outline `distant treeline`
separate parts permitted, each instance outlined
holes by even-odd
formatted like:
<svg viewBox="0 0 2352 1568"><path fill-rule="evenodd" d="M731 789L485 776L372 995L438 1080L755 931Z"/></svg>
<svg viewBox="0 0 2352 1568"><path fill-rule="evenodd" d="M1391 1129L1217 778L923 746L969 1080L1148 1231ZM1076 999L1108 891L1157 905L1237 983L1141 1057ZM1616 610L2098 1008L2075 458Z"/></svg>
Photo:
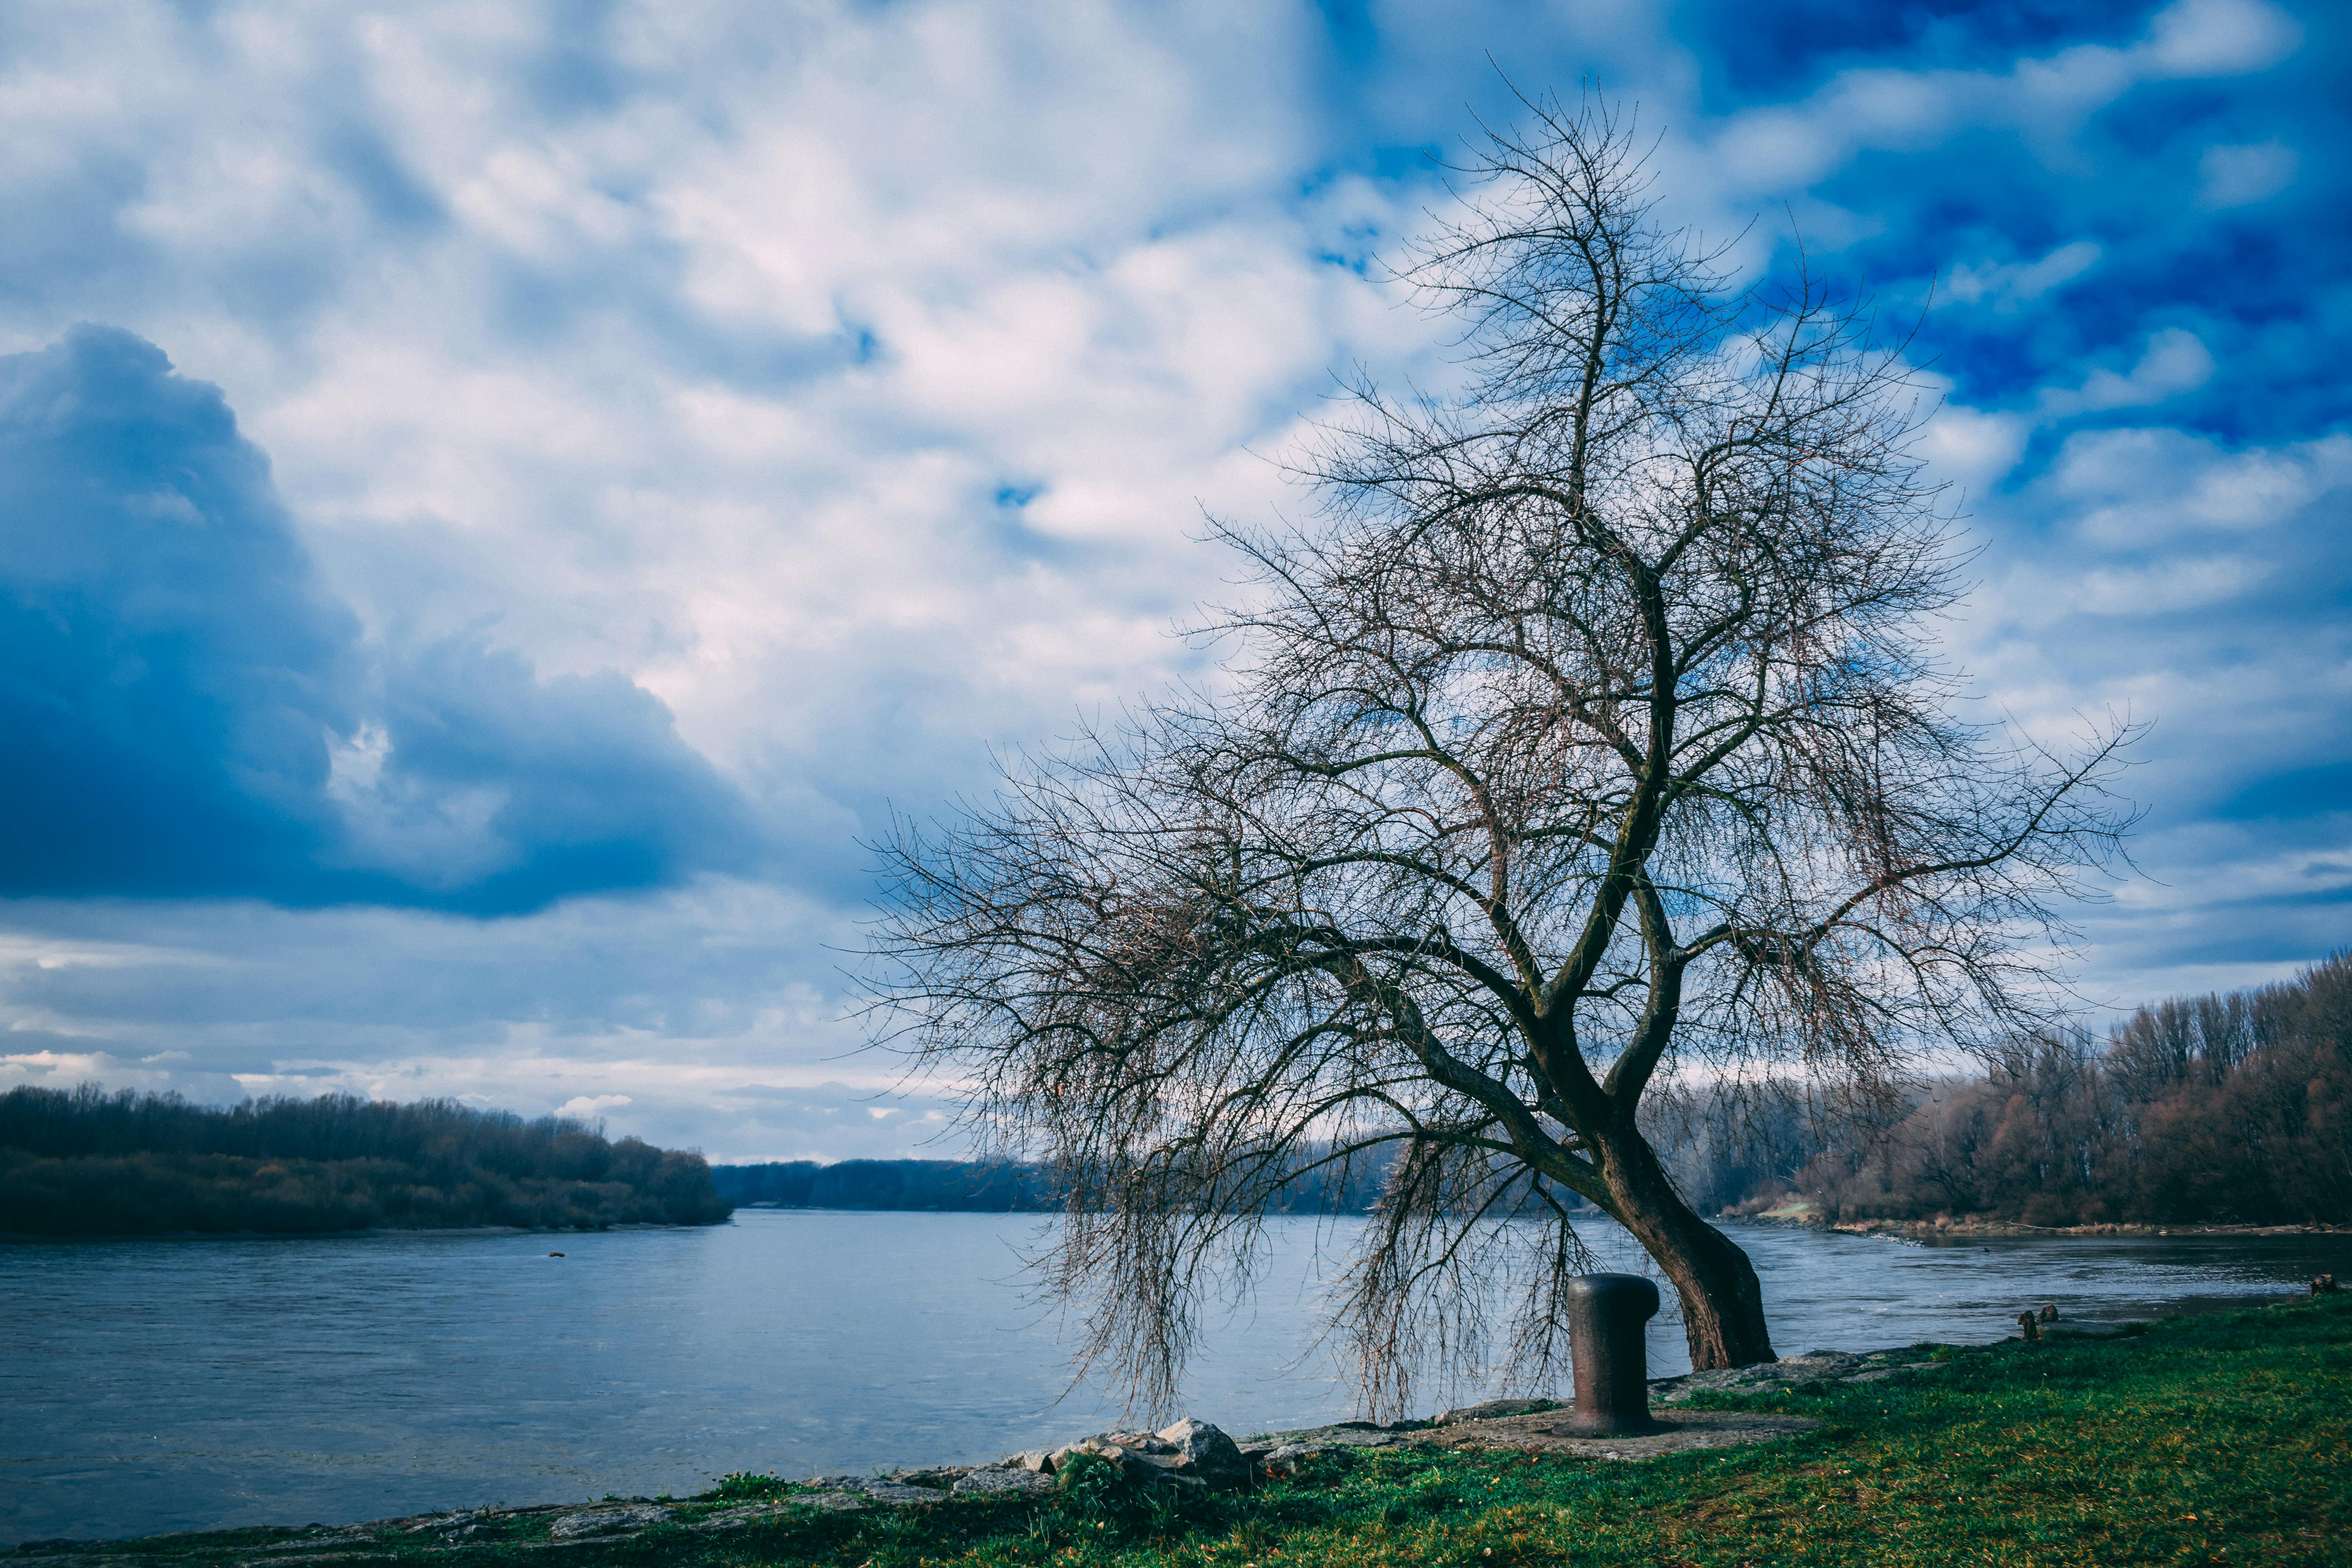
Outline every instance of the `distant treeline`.
<svg viewBox="0 0 2352 1568"><path fill-rule="evenodd" d="M1058 1206L1039 1172L1024 1166L929 1160L849 1160L828 1164L807 1161L711 1167L711 1176L719 1194L735 1206L767 1205L793 1208L959 1212L1035 1212Z"/></svg>
<svg viewBox="0 0 2352 1568"><path fill-rule="evenodd" d="M1815 1102L1782 1084L1700 1084L1644 1107L1644 1118L1680 1190L1701 1213L1754 1214L1796 1196L1811 1199L1833 1219L1978 1217L2045 1226L2104 1224L2352 1223L2352 953L2330 959L2289 983L2236 994L2179 999L2143 1008L2100 1040L2079 1033L2030 1038L2000 1054L1979 1078L1946 1080L1891 1107ZM864 1210L1036 1211L1057 1206L1050 1181L1036 1168L938 1161L856 1161L715 1167L718 1192L733 1204ZM1363 1161L1342 1186L1307 1177L1287 1192L1276 1213L1366 1213L1378 1198L1386 1164Z"/></svg>
<svg viewBox="0 0 2352 1568"><path fill-rule="evenodd" d="M720 1195L733 1205L826 1209L955 1212L1042 1212L1059 1208L1059 1198L1047 1174L1040 1168L1018 1164L914 1160L854 1160L827 1164L806 1161L711 1167L712 1178ZM1363 1213L1377 1197L1382 1170L1358 1170L1346 1183L1315 1174L1294 1182L1272 1210L1280 1213Z"/></svg>
<svg viewBox="0 0 2352 1568"><path fill-rule="evenodd" d="M226 1110L193 1105L173 1095L110 1094L88 1086L69 1092L21 1087L0 1096L0 1234L117 1235L198 1232L291 1233L494 1226L589 1229L630 1223L715 1224L730 1215L701 1155L659 1149L630 1137L614 1142L581 1121L550 1116L533 1121L441 1100L391 1104L347 1095L256 1100Z"/></svg>
<svg viewBox="0 0 2352 1568"><path fill-rule="evenodd" d="M2060 1035L2021 1043L1979 1079L1942 1086L1883 1138L1816 1156L1780 1188L1813 1196L1838 1218L1986 1216L2032 1225L2352 1222L2352 955L2338 954L2292 982L2247 992L2176 1000L2140 1010L2102 1041Z"/></svg>
<svg viewBox="0 0 2352 1568"><path fill-rule="evenodd" d="M1786 1085L1699 1085L1645 1107L1645 1119L1682 1192L1702 1213L1754 1213L1797 1195L1814 1200L1835 1219L1985 1217L2032 1225L2352 1222L2352 954L2321 963L2293 982L2243 993L2175 1000L2142 1009L2102 1039L2059 1033L2017 1043L1977 1078L1945 1081L1895 1105L1810 1102ZM711 1174L730 1203L801 1208L1020 1212L1057 1206L1047 1174L1027 1166L910 1160L719 1166ZM1306 1177L1286 1193L1276 1212L1363 1214L1377 1201L1386 1165L1363 1161L1342 1185Z"/></svg>

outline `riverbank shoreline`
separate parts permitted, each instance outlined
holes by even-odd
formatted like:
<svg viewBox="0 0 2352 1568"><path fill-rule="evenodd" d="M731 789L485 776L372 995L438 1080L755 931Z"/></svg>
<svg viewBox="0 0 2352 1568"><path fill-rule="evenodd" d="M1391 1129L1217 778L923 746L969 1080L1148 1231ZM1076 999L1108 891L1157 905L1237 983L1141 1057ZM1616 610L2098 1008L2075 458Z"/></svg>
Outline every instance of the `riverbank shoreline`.
<svg viewBox="0 0 2352 1568"><path fill-rule="evenodd" d="M1835 1223L1822 1227L1837 1233L1865 1236L1895 1234L1913 1238L2003 1237L2278 1237L2352 1235L2352 1226L2316 1225L2289 1226L2155 1226L2110 1223L2062 1227L2032 1226L2017 1222L1975 1220L1954 1222L1868 1220Z"/></svg>
<svg viewBox="0 0 2352 1568"><path fill-rule="evenodd" d="M2160 1225L2114 1222L2055 1227L1978 1216L1940 1216L1928 1220L1878 1218L1832 1222L1817 1205L1791 1204L1754 1215L1720 1216L1717 1223L1861 1236L1895 1236L1912 1239L1971 1238L1992 1237L2230 1237L2352 1235L2352 1226L2315 1223L2293 1225L2173 1224Z"/></svg>
<svg viewBox="0 0 2352 1568"><path fill-rule="evenodd" d="M2116 1334L1794 1358L1774 1366L1661 1380L1661 1415L1726 1413L1778 1430L1763 1444L1636 1455L1498 1445L1475 1428L1541 1422L1542 1411L1401 1428L1353 1426L1272 1436L1317 1450L1238 1490L1097 1484L950 1492L940 1472L809 1481L737 1474L702 1494L434 1515L364 1525L219 1531L107 1543L30 1542L4 1559L26 1568L366 1568L378 1564L772 1564L813 1568L1242 1568L1244 1563L1496 1564L1523 1563L1739 1564L2200 1562L2329 1563L2352 1532L2352 1484L2339 1460L2352 1439L2352 1292L2224 1314L2165 1320Z"/></svg>

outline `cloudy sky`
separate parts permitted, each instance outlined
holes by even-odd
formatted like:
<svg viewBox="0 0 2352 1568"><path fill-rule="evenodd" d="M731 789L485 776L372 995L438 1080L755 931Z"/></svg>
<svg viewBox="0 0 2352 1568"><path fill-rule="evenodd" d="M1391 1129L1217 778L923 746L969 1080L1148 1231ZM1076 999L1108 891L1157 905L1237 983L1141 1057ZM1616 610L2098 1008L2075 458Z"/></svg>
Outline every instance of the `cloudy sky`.
<svg viewBox="0 0 2352 1568"><path fill-rule="evenodd" d="M842 1005L868 881L859 835L986 784L992 748L1045 738L1184 673L1197 656L1168 631L1230 568L1193 539L1202 508L1251 519L1298 503L1266 461L1319 406L1335 366L1442 375L1441 346L1371 264L1447 199L1430 162L1513 108L1504 79L1638 105L1671 218L1729 237L1750 276L1786 265L1800 230L1815 262L1925 320L1917 355L1948 393L1926 450L1967 496L1979 585L1950 643L1989 700L2044 730L2111 710L2154 722L2126 787L2147 808L2137 879L2087 915L2086 990L2111 1004L2274 978L2352 940L2352 299L2347 12L2251 0L1607 4L751 0L337 5L15 0L0 26L0 681L7 837L0 842L0 1085L100 1080L215 1099L332 1089L602 1114L610 1128L738 1159L938 1152L936 1106L896 1098Z"/></svg>

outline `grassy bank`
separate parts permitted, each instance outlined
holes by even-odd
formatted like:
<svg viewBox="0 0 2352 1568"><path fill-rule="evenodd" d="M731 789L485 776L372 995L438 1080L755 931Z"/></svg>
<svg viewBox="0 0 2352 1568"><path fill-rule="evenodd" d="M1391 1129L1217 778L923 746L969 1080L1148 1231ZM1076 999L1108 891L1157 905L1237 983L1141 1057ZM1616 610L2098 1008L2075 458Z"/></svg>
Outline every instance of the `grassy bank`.
<svg viewBox="0 0 2352 1568"><path fill-rule="evenodd" d="M1821 1429L1759 1447L1682 1455L1636 1464L1423 1449L1375 1450L1246 1495L1201 1497L1179 1506L1119 1492L851 1513L790 1512L748 1529L702 1534L691 1525L730 1502L787 1489L777 1481L742 1477L630 1542L550 1553L543 1516L511 1516L459 1545L425 1546L414 1532L326 1542L289 1531L170 1538L108 1550L115 1565L278 1562L812 1565L844 1568L1292 1568L1300 1564L1873 1564L2347 1563L2352 1549L2352 1294L2254 1311L2168 1321L2135 1338L1941 1352L1950 1369L1939 1377L1801 1388L1764 1397L1701 1396L1713 1408L1766 1408L1822 1418Z"/></svg>

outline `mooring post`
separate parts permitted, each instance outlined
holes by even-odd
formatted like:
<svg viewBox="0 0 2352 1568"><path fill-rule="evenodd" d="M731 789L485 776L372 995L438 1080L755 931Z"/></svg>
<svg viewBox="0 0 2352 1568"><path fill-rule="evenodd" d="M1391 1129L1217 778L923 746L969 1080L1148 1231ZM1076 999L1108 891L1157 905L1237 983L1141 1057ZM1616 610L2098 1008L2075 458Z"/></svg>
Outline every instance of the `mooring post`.
<svg viewBox="0 0 2352 1568"><path fill-rule="evenodd" d="M1591 1274L1570 1279L1565 1289L1574 1384L1574 1414L1559 1430L1565 1435L1583 1436L1636 1436L1664 1429L1649 1414L1644 1325L1660 1309L1658 1288L1646 1278L1618 1274Z"/></svg>

